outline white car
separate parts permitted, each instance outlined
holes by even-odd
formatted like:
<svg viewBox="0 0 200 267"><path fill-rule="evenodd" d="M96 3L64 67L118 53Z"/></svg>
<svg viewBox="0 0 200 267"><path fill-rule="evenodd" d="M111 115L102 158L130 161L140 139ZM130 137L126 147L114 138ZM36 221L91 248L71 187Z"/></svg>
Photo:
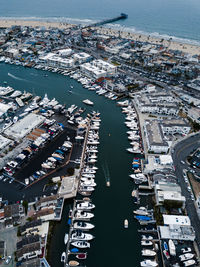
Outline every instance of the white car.
<svg viewBox="0 0 200 267"><path fill-rule="evenodd" d="M8 256L6 260L5 259L5 264L9 264L12 258L11 256Z"/></svg>

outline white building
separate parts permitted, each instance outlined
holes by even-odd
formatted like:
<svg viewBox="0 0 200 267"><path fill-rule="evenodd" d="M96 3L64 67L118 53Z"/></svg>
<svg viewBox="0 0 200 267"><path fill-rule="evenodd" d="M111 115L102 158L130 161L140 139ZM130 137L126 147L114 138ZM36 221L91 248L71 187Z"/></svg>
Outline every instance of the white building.
<svg viewBox="0 0 200 267"><path fill-rule="evenodd" d="M80 52L82 53L77 53L73 55L74 62L79 64L83 64L85 62L89 61L91 58L92 57L88 54L84 52Z"/></svg>
<svg viewBox="0 0 200 267"><path fill-rule="evenodd" d="M158 228L160 232L160 238L163 239L181 240L186 241L194 241L195 239L195 232L192 226L187 226L173 225L170 225L166 226L158 226Z"/></svg>
<svg viewBox="0 0 200 267"><path fill-rule="evenodd" d="M94 77L96 79L100 78L101 77L107 77L115 75L117 68L117 67L107 62L97 59L99 60L93 60L93 61L89 63L85 63L80 66L81 71L86 75Z"/></svg>
<svg viewBox="0 0 200 267"><path fill-rule="evenodd" d="M157 154L163 153L167 153L169 148L169 147L168 143L164 140L164 137L161 128L160 124L155 120L151 121L145 121L144 129L144 133L145 133L148 150L154 153L159 153Z"/></svg>
<svg viewBox="0 0 200 267"><path fill-rule="evenodd" d="M18 141L25 137L28 134L34 129L40 125L44 122L46 118L40 115L37 115L33 113L31 113L27 115L27 116L20 120L15 123L15 124L4 131L4 134L11 138L11 139L18 140Z"/></svg>
<svg viewBox="0 0 200 267"><path fill-rule="evenodd" d="M159 205L164 205L168 203L179 203L183 209L185 207L185 203L186 199L185 198L180 192L164 191L155 191L156 205L161 206Z"/></svg>
<svg viewBox="0 0 200 267"><path fill-rule="evenodd" d="M187 226L191 226L191 222L189 217L188 216L176 215L163 215L163 219L164 225L176 225Z"/></svg>
<svg viewBox="0 0 200 267"><path fill-rule="evenodd" d="M161 125L163 133L168 134L176 134L187 135L190 131L191 128L189 124L185 121L181 119L178 119L174 120L163 120Z"/></svg>

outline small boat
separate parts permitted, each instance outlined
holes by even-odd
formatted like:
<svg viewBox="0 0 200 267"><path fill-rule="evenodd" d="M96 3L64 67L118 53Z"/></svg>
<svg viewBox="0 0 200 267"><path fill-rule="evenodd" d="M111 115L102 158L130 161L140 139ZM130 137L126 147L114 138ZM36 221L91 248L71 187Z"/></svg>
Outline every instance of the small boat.
<svg viewBox="0 0 200 267"><path fill-rule="evenodd" d="M79 251L79 249L77 248L73 248L69 251L73 253L78 253Z"/></svg>
<svg viewBox="0 0 200 267"><path fill-rule="evenodd" d="M91 105L91 106L95 104L94 103L88 99L86 99L82 101L84 104Z"/></svg>
<svg viewBox="0 0 200 267"><path fill-rule="evenodd" d="M184 262L183 261L184 266L190 266L195 264L197 262L194 260L189 260Z"/></svg>
<svg viewBox="0 0 200 267"><path fill-rule="evenodd" d="M87 258L87 253L81 253L77 255L76 256L77 259L81 259L82 260Z"/></svg>
<svg viewBox="0 0 200 267"><path fill-rule="evenodd" d="M69 236L67 232L64 237L64 244L66 245L68 241Z"/></svg>
<svg viewBox="0 0 200 267"><path fill-rule="evenodd" d="M75 246L75 247L83 249L86 248L90 248L90 243L86 241L74 241L76 242L72 242L71 245Z"/></svg>
<svg viewBox="0 0 200 267"><path fill-rule="evenodd" d="M163 246L166 251L168 251L168 246L166 242L165 243L164 241Z"/></svg>
<svg viewBox="0 0 200 267"><path fill-rule="evenodd" d="M126 218L124 221L124 228L128 228L128 220Z"/></svg>
<svg viewBox="0 0 200 267"><path fill-rule="evenodd" d="M158 266L158 263L155 261L147 259L148 260L143 260L145 261L140 262L140 266L143 267L154 267Z"/></svg>
<svg viewBox="0 0 200 267"><path fill-rule="evenodd" d="M90 210L95 208L95 205L87 201L86 202L82 202L78 204L77 204L76 208L78 209L76 210Z"/></svg>
<svg viewBox="0 0 200 267"><path fill-rule="evenodd" d="M167 250L163 250L163 254L165 255L166 259L169 259L170 257L170 255L168 251Z"/></svg>
<svg viewBox="0 0 200 267"><path fill-rule="evenodd" d="M181 249L182 253L186 253L191 252L191 248L189 247L185 248L183 248Z"/></svg>
<svg viewBox="0 0 200 267"><path fill-rule="evenodd" d="M85 233L80 230L76 230L76 232L75 232L71 235L71 239L75 241L89 241L95 238L94 237L94 236L90 234Z"/></svg>
<svg viewBox="0 0 200 267"><path fill-rule="evenodd" d="M189 260L193 258L194 256L195 255L191 253L187 253L185 254L179 256L179 257L181 261Z"/></svg>
<svg viewBox="0 0 200 267"><path fill-rule="evenodd" d="M152 236L148 236L142 235L142 240L153 240L153 237Z"/></svg>
<svg viewBox="0 0 200 267"><path fill-rule="evenodd" d="M72 261L69 261L68 265L71 266L78 266L79 264L79 262L74 260L70 260Z"/></svg>
<svg viewBox="0 0 200 267"><path fill-rule="evenodd" d="M149 214L148 210L144 207L138 207L140 208L132 212L135 214L139 215L148 216Z"/></svg>
<svg viewBox="0 0 200 267"><path fill-rule="evenodd" d="M94 217L94 214L92 213L79 210L78 210L75 216L75 219L78 220L90 219Z"/></svg>
<svg viewBox="0 0 200 267"><path fill-rule="evenodd" d="M93 229L95 226L93 224L80 221L79 222L75 222L73 226L74 229L87 230Z"/></svg>
<svg viewBox="0 0 200 267"><path fill-rule="evenodd" d="M149 246L153 245L153 242L149 240L142 240L141 243L142 246Z"/></svg>
<svg viewBox="0 0 200 267"><path fill-rule="evenodd" d="M65 262L66 258L66 252L63 252L61 256L61 262Z"/></svg>
<svg viewBox="0 0 200 267"><path fill-rule="evenodd" d="M142 252L142 256L147 256L152 257L156 255L156 252L152 250L148 249L143 249Z"/></svg>
<svg viewBox="0 0 200 267"><path fill-rule="evenodd" d="M174 242L170 239L168 243L170 255L172 256L176 256L176 248Z"/></svg>
<svg viewBox="0 0 200 267"><path fill-rule="evenodd" d="M110 187L110 181L107 181L106 184L107 187Z"/></svg>

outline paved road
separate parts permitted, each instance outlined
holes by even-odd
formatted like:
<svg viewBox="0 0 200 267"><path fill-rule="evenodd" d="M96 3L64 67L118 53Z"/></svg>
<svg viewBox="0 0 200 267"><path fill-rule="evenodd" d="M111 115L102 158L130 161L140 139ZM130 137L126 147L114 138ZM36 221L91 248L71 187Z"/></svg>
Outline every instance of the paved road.
<svg viewBox="0 0 200 267"><path fill-rule="evenodd" d="M192 226L194 227L196 234L196 240L199 248L200 250L200 230L199 232L200 226L200 221L195 206L194 201L191 200L191 195L188 191L187 189L187 185L184 180L183 177L183 169L188 169L188 165L186 163L182 165L181 161L185 161L187 157L189 154L200 146L200 132L196 135L188 138L184 140L177 144L174 148L173 155L172 155L174 162L176 176L178 177L178 181L182 189L182 193L186 198L187 199L186 204L186 208L189 216L191 220Z"/></svg>

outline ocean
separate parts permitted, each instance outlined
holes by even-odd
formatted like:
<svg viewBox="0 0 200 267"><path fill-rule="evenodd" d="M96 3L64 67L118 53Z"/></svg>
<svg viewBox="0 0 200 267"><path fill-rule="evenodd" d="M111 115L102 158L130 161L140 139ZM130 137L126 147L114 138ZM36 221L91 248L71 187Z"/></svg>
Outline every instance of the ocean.
<svg viewBox="0 0 200 267"><path fill-rule="evenodd" d="M99 1L85 0L75 0L71 1L67 0L36 0L32 1L22 0L1 0L0 17L5 18L28 19L39 20L60 21L81 24L85 24L97 21L103 19L117 16L122 12L127 13L129 17L126 20L118 22L109 26L133 32L139 32L142 34L149 34L163 38L171 38L178 41L187 42L200 45L200 0L114 0L103 0Z"/></svg>

